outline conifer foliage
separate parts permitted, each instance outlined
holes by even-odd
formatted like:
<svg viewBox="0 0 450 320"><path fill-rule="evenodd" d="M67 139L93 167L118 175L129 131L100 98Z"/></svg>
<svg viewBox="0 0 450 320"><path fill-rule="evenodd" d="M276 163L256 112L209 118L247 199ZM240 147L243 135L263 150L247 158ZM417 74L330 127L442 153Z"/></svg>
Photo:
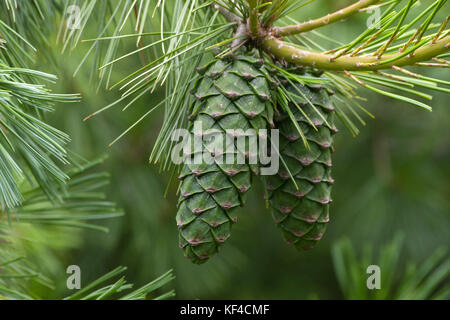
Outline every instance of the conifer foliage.
<svg viewBox="0 0 450 320"><path fill-rule="evenodd" d="M313 248L322 237L333 210L331 205L333 136L340 124L356 137L369 112L360 104L362 92L370 91L431 111L430 96L424 89L450 93L448 80L427 77L420 70L448 67L450 40L447 17L441 18L447 4L446 0L423 1L411 0L360 0L322 17L304 16L304 22L296 21L292 16L316 0L179 0L167 1L133 0L18 1L4 0L0 2L0 213L14 225L16 218L39 223L96 228L83 221L119 215L112 205L100 202L86 210L86 198L97 197L95 185L81 196L74 188L84 179L77 180L91 162L78 163L67 149L68 135L47 124L46 117L56 104L80 101L78 95L52 93L45 84L58 81L56 77L31 68L37 57L50 60L48 36L60 24L56 37L63 53L83 43L90 46L75 72L75 76L91 60L98 71L98 88L121 89L123 94L120 99L87 116L86 120L119 104L125 109L141 98L151 100L152 104L137 121L113 142L118 140L157 109L164 109L164 119L149 160L180 179L178 213L174 215L179 231L179 245L192 262L199 264L207 261L230 236L231 226L237 221L238 207L245 206L245 196L259 170L260 163L235 163L239 153L248 155L248 150L238 148L231 163L207 162L176 164L170 158L175 145L172 135L177 129L188 129L191 136L195 138L194 121L200 121L202 130L221 132L240 129L275 129L280 131L280 145L271 151L279 156L281 165L277 174L263 178L272 215L287 242L302 250ZM339 42L318 30L324 26L343 21L368 10L380 10L379 19L346 44ZM111 74L114 66L128 59L140 59L141 67L114 84ZM107 297L126 284L120 282L92 293L89 297ZM0 289L2 293L24 298L32 296L7 288L0 270ZM75 217L46 215L69 204ZM131 52L121 52L122 42L135 41L136 49ZM13 266L21 260L8 253L8 259L0 265ZM94 23L99 34L88 34L86 27ZM164 90L164 97L155 103L155 91ZM155 286L150 286L135 296L141 298ZM69 165L80 171L75 174L62 168ZM1 226L0 235L9 233L6 224ZM21 265L15 270L31 275L25 267ZM67 18L76 20L76 28L70 27ZM200 151L215 152L203 143ZM162 281L170 281L172 275L166 274ZM39 210L34 207L35 203L45 203ZM87 175L87 181L102 177ZM196 158L194 150L187 158ZM78 214L83 208L90 213Z"/></svg>

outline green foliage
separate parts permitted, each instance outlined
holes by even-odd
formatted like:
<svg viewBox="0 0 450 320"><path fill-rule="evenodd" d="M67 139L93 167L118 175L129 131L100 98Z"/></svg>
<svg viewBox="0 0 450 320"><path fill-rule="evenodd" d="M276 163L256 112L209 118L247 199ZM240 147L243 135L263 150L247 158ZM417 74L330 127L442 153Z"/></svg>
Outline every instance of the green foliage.
<svg viewBox="0 0 450 320"><path fill-rule="evenodd" d="M58 250L72 248L80 235L73 228L91 229L107 232L107 228L91 223L95 221L114 218L123 214L115 208L113 203L104 200L104 194L100 191L108 182L108 175L104 173L96 173L89 169L102 162L101 160L77 165L66 173L69 178L68 182L64 190L60 190L63 202L55 205L49 201L41 188L32 188L24 192L24 200L21 206L10 211L10 222L3 217L0 221L0 280L0 299L31 299L42 298L33 293L36 284L54 290L54 283L45 275L42 266L53 264L58 264ZM130 293L120 296L116 295L132 288L132 284L127 283L123 277L109 285L105 284L125 271L125 267L119 267L87 285L66 299L145 299L147 295L165 285L173 279L171 271L165 274L146 285ZM163 299L174 296L173 290L154 298ZM73 231L67 234L67 228ZM96 288L101 285L106 285L101 288Z"/></svg>
<svg viewBox="0 0 450 320"><path fill-rule="evenodd" d="M76 243L77 233L67 234L65 228L86 228L107 231L105 227L95 225L91 222L120 216L123 214L115 208L115 204L105 200L101 190L108 182L108 175L104 173L96 173L89 169L102 162L100 160L95 162L87 162L81 163L65 173L70 180L66 185L57 191L63 201L57 204L50 202L43 188L23 185L21 191L24 199L21 206L11 209L7 217L4 213L0 218L0 264L4 267L0 268L0 286L5 297L14 298L30 298L35 296L30 288L29 280L53 289L53 285L49 278L42 275L46 270L37 271L36 265L43 266L53 263L58 264L56 250L72 248Z"/></svg>
<svg viewBox="0 0 450 320"><path fill-rule="evenodd" d="M38 283L49 288L54 288L51 280L32 267L25 257L16 255L18 254L17 249L6 252L6 250L1 250L1 254L5 254L0 262L0 300L17 299L22 299L29 300L36 298L27 286L30 281Z"/></svg>
<svg viewBox="0 0 450 320"><path fill-rule="evenodd" d="M450 286L448 282L450 271L450 260L447 256L447 250L443 247L436 249L434 253L419 265L413 262L406 262L406 270L402 272L401 255L403 240L403 236L397 236L392 242L381 248L378 255L374 256L373 246L365 246L359 258L349 239L345 238L340 240L333 246L332 253L335 272L338 281L345 298L350 299L399 299L403 300L450 299ZM367 267L373 264L379 266L381 273L381 289L368 290L366 282L369 276L366 272Z"/></svg>
<svg viewBox="0 0 450 320"><path fill-rule="evenodd" d="M53 104L65 101L73 101L78 97L69 95L56 95L51 93L41 85L33 81L37 79L50 80L52 76L32 70L9 67L3 64L0 57L0 138L1 142L0 147L1 170L0 185L0 209L5 210L21 204L22 196L19 190L19 185L28 179L30 183L38 183L52 199L58 200L57 188L68 178L55 163L55 159L62 164L67 164L67 152L63 146L70 140L67 135L42 121L42 114L51 110ZM32 81L27 83L23 80L28 78Z"/></svg>
<svg viewBox="0 0 450 320"><path fill-rule="evenodd" d="M23 196L20 190L21 184L38 184L52 201L61 201L61 197L58 192L68 177L57 164L68 164L65 144L70 140L68 135L44 122L44 115L53 110L53 106L57 103L79 101L79 95L55 94L45 87L45 83L54 83L57 78L53 75L27 68L32 59L28 52L37 50L24 38L0 19L0 32L2 39L0 46L0 205L0 211L6 211L21 204Z"/></svg>
<svg viewBox="0 0 450 320"><path fill-rule="evenodd" d="M153 93L161 85L165 85L165 97L146 111L143 115L117 138L114 143L158 109L163 107L165 116L159 135L150 157L150 163L160 163L161 168L169 170L172 164L167 157L174 145L170 138L173 130L187 126L186 113L191 103L189 92L195 79L194 69L200 65L204 53L219 48L218 58L245 45L252 47L256 45L248 35L239 31L241 23L251 17L248 1L185 1L181 0L152 2L148 0L132 1L120 1L114 6L108 1L99 2L90 0L73 4L80 4L82 14L80 29L68 30L64 27L65 20L61 23L60 36L65 48L80 45L90 21L96 21L100 26L101 32L89 40L90 47L77 69L76 74L91 54L94 58L93 64L99 71L99 85L103 83L108 87L120 89L123 93L119 99L95 112L90 117L119 104L123 104L125 110L148 94ZM433 23L445 6L446 0L436 0L430 4L409 0L366 1L375 4L367 9L384 9L380 17L380 23L371 25L346 45L314 29L307 33L288 33L289 39L296 49L330 53L330 62L346 55L357 57L374 55L380 57L400 50L401 54L382 63L393 63L429 43L447 35L446 23ZM394 73L377 71L357 71L350 73L339 71L327 71L322 79L337 93L333 98L337 108L336 115L353 136L359 133L358 125L366 125L365 116L374 117L357 101L362 99L357 92L360 87L431 111L431 106L412 97L416 96L430 101L432 97L422 89L449 92L448 81L425 76L418 72L411 72L398 67ZM307 23L301 24L294 18L294 13L304 10L318 1L277 0L273 1L256 1L256 11L260 11L260 23L265 29L274 26L275 34L291 23L304 27ZM143 66L114 84L110 83L113 66L139 57ZM137 48L123 55L118 49L120 44L128 40L134 40ZM289 75L295 81L303 84L312 82ZM445 68L445 55L436 57ZM133 30L126 30L127 22L133 26ZM322 27L328 23L322 22L316 27ZM326 16L316 21L326 21ZM214 3L221 10L214 10Z"/></svg>
<svg viewBox="0 0 450 320"><path fill-rule="evenodd" d="M18 3L7 0L0 3L0 9L5 15L0 17L0 223L0 299L40 299L35 287L55 290L53 281L43 274L46 266L59 264L56 250L73 248L77 241L78 232L67 233L67 228L93 229L108 232L107 228L92 223L92 221L114 218L122 215L111 202L106 201L100 189L108 184L108 174L89 172L91 168L103 161L88 162L67 151L64 146L70 140L68 135L46 123L44 117L58 103L79 101L79 95L53 94L43 83L56 83L56 76L28 68L35 57L29 52L38 51L26 38L33 38L41 50L48 45L47 37L50 26L43 23L46 19L50 19L58 6L56 2L42 1L26 1ZM119 267L68 298L99 299L110 299L118 293L133 287L122 278L115 283L87 294L88 290L111 279L127 269ZM145 299L147 295L173 279L173 275L169 272L134 292L124 295L119 299ZM155 298L164 299L173 296L173 290ZM69 162L74 163L72 169L65 171L61 167Z"/></svg>
<svg viewBox="0 0 450 320"><path fill-rule="evenodd" d="M62 50L65 64L78 78L58 83L73 92L72 83L86 89L99 106L109 98L99 88L120 88L122 92L111 104L94 112L91 99L85 102L91 116L120 104L129 114L97 121L83 136L98 143L94 146L78 145L83 153L103 146L103 139L119 134L113 142L134 130L152 114L158 118L140 136L158 135L150 160L159 163L161 169L174 169L168 157L173 146L170 137L174 129L188 127L187 111L193 100L189 92L196 79L195 68L205 62L205 54L219 57L245 46L261 46L244 32L241 23L247 19L255 21L254 11L260 11L259 19L264 27L282 28L299 18L309 20L322 11L326 14L347 4L342 1L295 1L289 0L253 1L253 12L245 0L227 1L172 1L130 0L22 1L2 0L0 4L0 206L1 218L0 234L18 247L0 245L8 258L0 262L0 291L5 298L37 298L32 283L52 287L51 281L36 268L30 252L46 253L40 262L57 269L58 261L52 251L82 246L77 228L58 241L63 226L104 229L89 222L119 215L113 205L100 198L90 183L104 184L104 174L92 174L83 185L84 178L65 168L73 158L67 150L68 135L50 125L46 116L56 103L79 101L78 95L54 95L47 87L55 86L56 78L36 70L55 67ZM381 117L396 119L395 123L383 123L397 133L410 136L412 130L418 138L409 150L401 140L395 147L399 154L393 175L385 179L388 163L386 152L379 152L377 141L386 130L370 127L357 146L366 151L357 157L352 143L340 144L341 152L354 155L338 159L339 164L367 179L361 189L353 176L342 170L336 174L353 189L340 184L341 199L352 199L345 205L338 200L335 206L337 224L331 235L354 232L344 225L369 229L376 224L396 228L388 219L406 212L408 217L402 225L409 226L429 244L435 240L434 235L448 224L444 213L449 211L444 190L448 189L442 178L445 174L446 145L436 142L446 128L444 110L429 127L418 116L422 134L417 135L418 130L404 127L415 117L395 113L390 109L378 106ZM134 254L115 250L116 256L125 259L146 279L156 271L150 265L161 272L175 265L183 280L182 291L207 296L208 292L232 292L232 279L239 280L238 274L250 274L272 279L274 273L259 269L260 263L269 266L272 261L261 259L258 249L274 249L273 259L284 266L290 289L298 282L293 295L321 289L319 283L313 289L308 283L314 271L305 264L321 265L318 253L297 261L286 261L288 254L264 231L251 261L236 248L240 244L250 245L246 234L229 245L226 256L200 274L173 256L172 208L163 199L154 172L137 166L123 170L123 164L115 163L116 183L114 188L117 198L127 205L131 215L103 244L110 249L122 249L124 240ZM365 20L356 26L353 19L347 22L348 28L342 35L352 35L356 27L365 29L361 35L342 39L333 29L320 34L317 30L289 36L294 48L330 56L338 62L341 57L349 55L356 59L376 53L382 59L374 67L400 62L415 50L426 49L431 41L444 39L448 34L444 15L446 0L426 1L395 0L380 2L377 6L386 9L382 15L381 28L365 27ZM360 104L359 87L373 91L365 106L393 104L391 100L382 100L384 96L431 110L429 90L435 94L448 93L449 82L440 78L438 67L448 68L448 52L435 57L432 63L416 63L414 72L399 68L387 72L357 71L326 71L319 84L315 77L304 77L280 67L284 80L307 86L320 84L333 90L337 116L354 136L359 133L358 124L366 125L365 116L373 116ZM121 278L113 284L78 297L108 297L129 286ZM73 4L81 8L81 29L67 28L68 6ZM239 278L249 284L238 295L250 297L269 291L261 290L262 282ZM125 146L119 158L127 160L149 151L140 145ZM428 146L418 162L405 167L404 163L413 161L408 151L422 145ZM278 103L286 111L287 101L295 101L298 97L282 89ZM138 119L120 135L116 129L126 117ZM148 246L155 250L144 258L145 264L132 261ZM254 207L248 207L247 220L263 209L253 200ZM374 144L375 170L384 173L370 175L371 149ZM252 242L258 233L258 224L254 223L246 233ZM267 63L276 69L277 56L264 54ZM85 255L101 256L97 263L111 261L107 253L97 254L90 252ZM282 284L271 287L270 294L283 296ZM90 80L96 81L97 93L92 95L92 84L84 73L91 68ZM69 127L80 136L78 122L71 119ZM152 285L129 297L142 298ZM431 223L414 223L418 221L438 221L431 233ZM309 132L298 130L304 143ZM80 49L88 45L86 55L80 57ZM62 47L55 49L52 40L58 40ZM63 110L73 116L79 116L78 111ZM386 236L387 230L381 232L372 238ZM434 278L438 283L441 279L442 270ZM298 268L302 269L307 278L299 276ZM437 297L424 292L420 297ZM223 6L219 11L214 8L214 3ZM425 283L433 288L434 280ZM401 50L399 55L385 57ZM58 19L61 26L56 36ZM449 269L446 262L441 270Z"/></svg>
<svg viewBox="0 0 450 320"><path fill-rule="evenodd" d="M65 300L109 300L113 299L122 300L145 300L149 294L162 287L174 279L174 277L171 270L167 272L151 282L133 291L123 295L124 291L131 289L133 285L126 282L125 277L122 277L112 284L107 285L103 287L95 289L97 287L101 285L105 285L108 281L112 280L124 272L128 268L124 267L118 267L87 285L75 293L65 298ZM172 290L161 295L154 297L153 300L162 300L176 296L173 290Z"/></svg>

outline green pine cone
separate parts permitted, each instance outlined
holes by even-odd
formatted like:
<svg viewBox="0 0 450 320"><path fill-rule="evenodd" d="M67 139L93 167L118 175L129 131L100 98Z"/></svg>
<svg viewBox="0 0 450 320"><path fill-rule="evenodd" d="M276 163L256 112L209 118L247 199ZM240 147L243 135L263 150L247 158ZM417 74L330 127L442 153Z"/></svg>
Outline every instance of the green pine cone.
<svg viewBox="0 0 450 320"><path fill-rule="evenodd" d="M221 163L215 159L210 165L204 161L197 164L184 164L180 177L181 181L179 207L176 218L179 231L179 244L188 258L195 264L205 263L210 257L219 251L221 245L229 238L232 225L238 221L234 209L244 204L244 195L252 185L252 172L257 174L259 170L257 164L248 164L248 149L240 151L241 147L235 144L236 152L231 153L232 162L228 161ZM190 135L194 137L193 121L200 121L203 136L207 130L225 134L225 130L246 129L254 129L257 134L260 129L267 129L267 123L273 123L273 109L270 100L270 90L262 61L249 56L236 56L213 61L199 71L202 77L196 84L193 93L197 99L192 107ZM217 155L208 142L202 142L201 151L207 150L213 155ZM244 162L238 161L238 155L246 157ZM189 154L190 159L196 154L195 150Z"/></svg>
<svg viewBox="0 0 450 320"><path fill-rule="evenodd" d="M332 136L337 130L334 124L334 108L330 100L328 91L320 85L310 87L297 84L296 88L292 86L286 87L288 91L296 95L298 104L311 121L310 123L295 104L291 103L290 108L297 122L307 139L310 149L307 149L296 127L287 114L281 114L275 117L275 123L280 131L280 153L286 165L280 161L280 169L277 175L266 177L265 182L267 190L267 194L275 223L279 226L286 242L294 244L298 250L307 250L313 248L322 237L326 229L329 218L329 208L331 187L334 181L331 175L332 162L331 157L333 142ZM312 107L308 100L314 105L316 109L322 114L323 118ZM312 126L311 122L316 126L317 130ZM297 89L303 93L299 93Z"/></svg>

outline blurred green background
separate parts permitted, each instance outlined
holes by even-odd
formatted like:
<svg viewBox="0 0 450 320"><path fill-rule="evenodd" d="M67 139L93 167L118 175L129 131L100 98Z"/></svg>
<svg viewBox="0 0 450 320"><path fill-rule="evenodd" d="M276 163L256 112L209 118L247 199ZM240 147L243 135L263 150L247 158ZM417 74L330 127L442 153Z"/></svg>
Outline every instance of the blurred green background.
<svg viewBox="0 0 450 320"><path fill-rule="evenodd" d="M240 221L234 228L232 236L220 254L205 265L192 265L179 249L175 220L177 183L168 184L170 174L148 164L148 158L162 121L162 111L153 114L112 147L107 145L157 102L164 91L141 99L126 112L122 112L120 105L85 122L81 122L85 116L118 99L120 92L97 87L95 76L91 77L91 69L88 61L75 78L71 76L90 45L85 42L69 53L61 54L61 47L54 46L56 66L38 60L37 69L57 74L60 80L54 89L60 92L82 94L83 100L79 104L57 106L57 110L50 118L52 124L70 134L72 141L70 148L87 158L94 158L105 153L110 155L103 168L112 175L107 196L125 210L127 215L104 223L111 229L107 234L91 231L80 231L79 236L82 240L76 249L60 255L61 267L50 270L56 280L57 289L48 296L59 297L65 290L65 267L74 263L82 268L82 282L86 283L118 265L129 266L128 278L132 282L142 285L173 267L176 278L173 284L179 299L294 299L317 298L339 299L350 297L340 289L331 254L333 246L345 235L358 253L368 244L376 250L388 250L385 245L400 234L404 236L404 247L399 255L398 270L394 278L399 279L405 275L404 266L412 262L422 262L439 247L446 247L450 242L450 143L450 114L447 95L434 93L433 114L375 94L362 93L368 100L363 105L377 117L373 120L368 119L359 136L354 138L340 125L341 134L337 135L334 158L334 173L335 181L330 224L323 240L314 250L301 253L284 243L264 203L262 185L258 182L250 193L247 206L239 211ZM369 14L362 14L346 22L321 29L327 36L347 42L364 29ZM318 1L307 9L296 13L298 19L303 20L322 15L347 5L350 1ZM112 83L140 68L140 59L135 56L115 66ZM365 284L365 268L370 264L382 264L379 257L375 256L359 266L360 282ZM428 74L449 80L448 71L435 69ZM135 44L132 40L127 46L119 49L124 53L134 50Z"/></svg>

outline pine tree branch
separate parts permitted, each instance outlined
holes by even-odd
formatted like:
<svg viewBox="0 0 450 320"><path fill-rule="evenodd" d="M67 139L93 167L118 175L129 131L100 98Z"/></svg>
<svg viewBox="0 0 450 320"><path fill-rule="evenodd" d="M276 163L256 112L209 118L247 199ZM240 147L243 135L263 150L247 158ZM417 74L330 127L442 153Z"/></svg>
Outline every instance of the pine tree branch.
<svg viewBox="0 0 450 320"><path fill-rule="evenodd" d="M382 0L361 0L349 6L338 11L320 18L299 24L282 27L278 27L274 28L274 36L279 37L285 36L289 36L301 33L310 31L341 20L346 18L358 12L362 9L375 4Z"/></svg>
<svg viewBox="0 0 450 320"><path fill-rule="evenodd" d="M314 67L322 70L347 71L372 71L391 68L394 66L402 67L429 60L450 50L450 35L445 37L433 43L421 47L416 50L413 55L407 55L400 57L405 53L400 53L385 55L379 59L375 56L342 56L334 60L332 55L328 54L318 53L297 48L287 43L272 37L264 40L262 46L265 51L281 59L300 65Z"/></svg>

